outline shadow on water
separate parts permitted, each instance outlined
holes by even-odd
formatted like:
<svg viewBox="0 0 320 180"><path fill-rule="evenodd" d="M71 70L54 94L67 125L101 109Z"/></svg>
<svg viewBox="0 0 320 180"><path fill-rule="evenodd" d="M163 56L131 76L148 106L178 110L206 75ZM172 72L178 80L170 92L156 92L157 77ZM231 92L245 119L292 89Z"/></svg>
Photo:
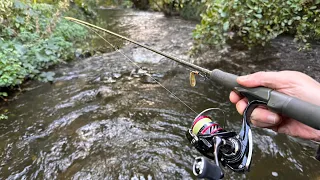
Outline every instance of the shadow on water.
<svg viewBox="0 0 320 180"><path fill-rule="evenodd" d="M57 79L52 85L48 84L32 83L28 85L28 91L3 108L10 110L9 119L0 122L0 179L195 179L191 169L194 158L200 154L190 147L184 133L191 124L195 114L174 98L169 93L146 77L120 54L116 52L111 52L74 62L56 68ZM320 163L314 159L315 145L309 142L277 134L269 130L253 128L254 148L253 162L251 172L244 175L225 170L227 179L317 179L320 175ZM215 84L209 85L200 79L196 88L190 88L188 80L188 71L161 57L131 44L127 44L121 50L156 78L167 88L198 112L210 107L219 107L228 112L226 126L230 130L240 131L241 117L228 100L228 91ZM166 52L173 54L178 57L186 59L188 49L192 46L191 32L196 24L176 18L166 18L161 13L138 12L127 10L100 10L101 19L106 21L105 27ZM287 69L303 71L319 80L319 46L308 52L295 52L295 47L290 38L283 37L276 40L269 47L253 51L239 51L233 50L228 53L206 52L195 61L206 67L217 67L236 74L244 74L262 70L278 70ZM217 113L215 121L223 124L223 116Z"/></svg>

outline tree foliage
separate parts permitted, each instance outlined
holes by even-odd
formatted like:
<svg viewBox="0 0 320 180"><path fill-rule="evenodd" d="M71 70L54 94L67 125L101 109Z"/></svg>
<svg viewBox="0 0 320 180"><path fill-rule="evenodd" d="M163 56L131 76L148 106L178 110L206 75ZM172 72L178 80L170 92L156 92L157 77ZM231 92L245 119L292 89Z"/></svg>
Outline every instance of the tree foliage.
<svg viewBox="0 0 320 180"><path fill-rule="evenodd" d="M6 87L11 88L22 83L26 78L35 78L44 81L53 81L54 72L43 72L49 67L53 65L64 61L70 58L73 54L74 43L78 42L86 37L87 32L83 27L67 21L62 18L62 14L68 9L69 3L68 1L59 1L56 5L52 5L40 3L26 3L16 0L2 0L0 3L0 64L0 88ZM0 97L4 97L8 93L0 93Z"/></svg>
<svg viewBox="0 0 320 180"><path fill-rule="evenodd" d="M177 14L189 19L198 19L202 21L198 24L193 34L196 43L195 44L196 50L203 45L216 46L222 46L232 39L236 39L250 47L257 45L264 45L271 40L284 33L288 33L295 36L295 40L303 43L307 47L310 45L307 40L314 39L320 39L320 0L274 0L270 1L266 0L203 0L199 1L191 0L162 0L160 1L150 0L152 7L163 12L167 15L173 15Z"/></svg>
<svg viewBox="0 0 320 180"><path fill-rule="evenodd" d="M296 40L306 43L308 39L318 37L319 39L320 31L320 1L318 0L305 1L299 0L274 0L270 1L266 0L207 0L205 4L206 6L206 11L201 15L202 19L200 24L196 28L193 35L198 45L204 44L215 45L224 45L229 39L238 38L248 46L263 45L272 39L283 33L290 33L294 34Z"/></svg>
<svg viewBox="0 0 320 180"><path fill-rule="evenodd" d="M178 15L184 18L189 19L196 20L200 20L200 14L205 10L204 1L205 0L200 1L196 0L149 0L152 9L156 10L161 11L167 16Z"/></svg>

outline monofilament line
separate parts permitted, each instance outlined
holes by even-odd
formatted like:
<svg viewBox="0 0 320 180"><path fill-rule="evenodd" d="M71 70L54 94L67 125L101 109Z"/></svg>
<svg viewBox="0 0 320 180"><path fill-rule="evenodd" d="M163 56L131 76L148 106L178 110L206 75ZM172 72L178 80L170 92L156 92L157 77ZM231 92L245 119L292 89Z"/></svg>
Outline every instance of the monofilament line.
<svg viewBox="0 0 320 180"><path fill-rule="evenodd" d="M123 55L126 59L130 61L133 65L142 70L142 68L136 63L132 60L126 55L118 48L111 43L103 37L93 29L91 27L84 25L85 26L88 28L101 38L106 42L113 48L118 52ZM178 97L172 92L163 85L158 81L150 74L148 73L144 73L148 76L154 81L158 84L168 92L175 98L178 100L193 112L196 114L199 114L194 110L188 105Z"/></svg>

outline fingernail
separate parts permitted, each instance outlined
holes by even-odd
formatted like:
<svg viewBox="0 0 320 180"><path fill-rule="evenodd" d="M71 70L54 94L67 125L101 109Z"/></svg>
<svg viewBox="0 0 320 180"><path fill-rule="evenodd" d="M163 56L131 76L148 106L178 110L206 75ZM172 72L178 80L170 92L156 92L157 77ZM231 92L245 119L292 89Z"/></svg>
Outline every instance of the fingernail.
<svg viewBox="0 0 320 180"><path fill-rule="evenodd" d="M249 77L248 75L244 76L241 76L237 79L241 81L245 81L250 78Z"/></svg>
<svg viewBox="0 0 320 180"><path fill-rule="evenodd" d="M276 124L276 120L277 116L273 114L267 116L268 123L272 124Z"/></svg>

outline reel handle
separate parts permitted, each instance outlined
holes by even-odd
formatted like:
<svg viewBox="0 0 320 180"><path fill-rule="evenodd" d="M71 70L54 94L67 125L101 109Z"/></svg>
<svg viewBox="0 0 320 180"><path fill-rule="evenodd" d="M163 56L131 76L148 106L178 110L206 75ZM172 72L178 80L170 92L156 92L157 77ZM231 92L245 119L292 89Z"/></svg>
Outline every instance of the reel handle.
<svg viewBox="0 0 320 180"><path fill-rule="evenodd" d="M222 171L219 166L210 162L209 161L207 158L201 157L197 157L194 162L193 167L193 174L199 178L204 178L210 180L218 180L223 178L223 174Z"/></svg>
<svg viewBox="0 0 320 180"><path fill-rule="evenodd" d="M318 106L313 104L285 94L275 91L272 89L264 87L248 88L241 86L237 83L237 76L233 74L229 73L216 69L210 72L210 79L221 84L230 89L236 91L250 100L248 101L256 100L263 101L267 106L269 108L275 112L289 117L297 120L304 124L305 124L315 129L320 130L320 106Z"/></svg>

